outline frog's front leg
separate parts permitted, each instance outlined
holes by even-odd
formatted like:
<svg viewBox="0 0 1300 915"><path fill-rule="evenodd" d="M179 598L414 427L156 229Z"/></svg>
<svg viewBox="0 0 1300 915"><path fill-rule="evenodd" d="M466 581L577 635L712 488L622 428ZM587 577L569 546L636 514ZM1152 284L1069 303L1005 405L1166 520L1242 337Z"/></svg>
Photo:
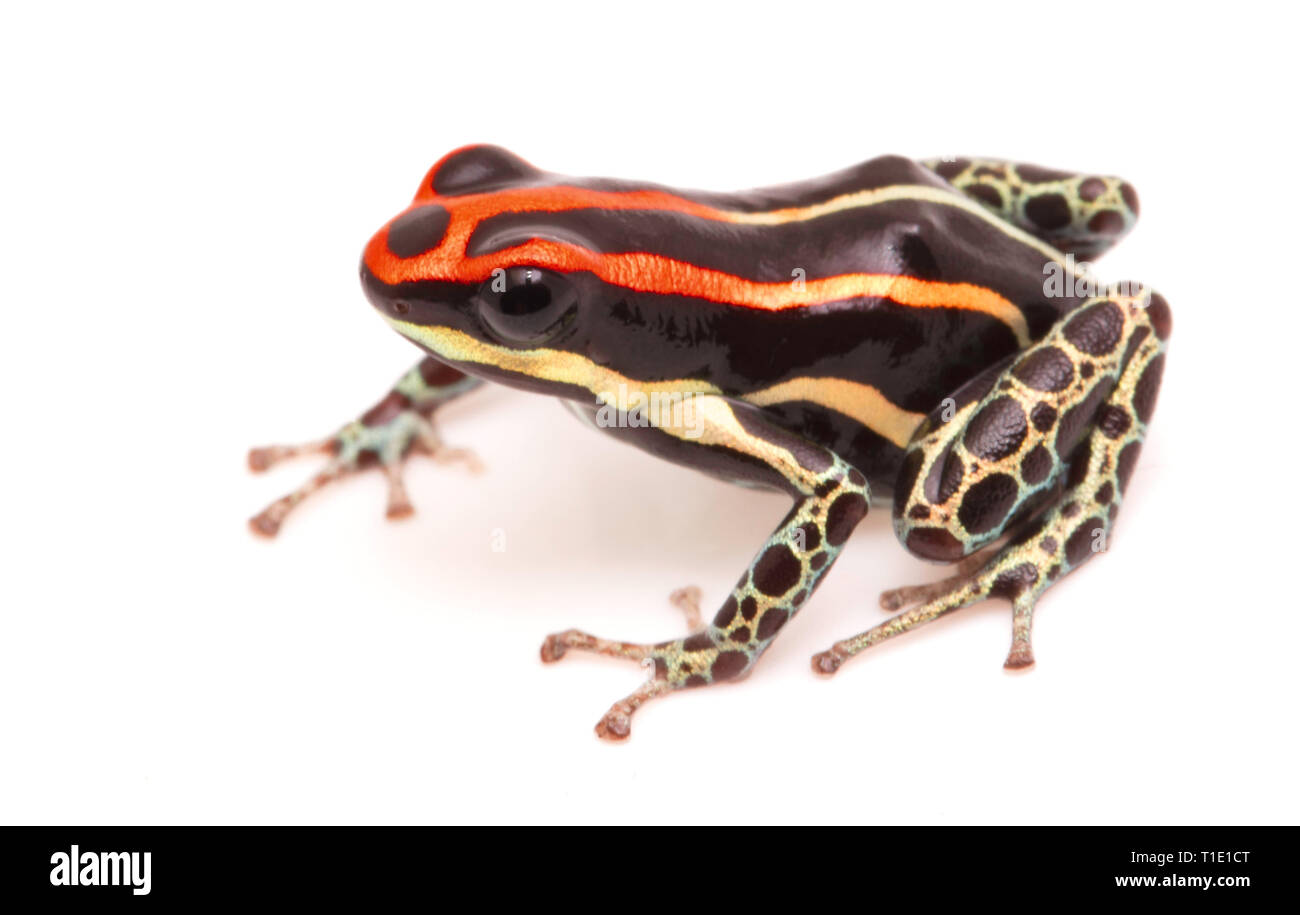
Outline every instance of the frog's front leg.
<svg viewBox="0 0 1300 915"><path fill-rule="evenodd" d="M770 424L757 409L710 395L692 398L698 423L693 436L682 426L654 429L660 442L650 450L685 461L682 454L668 455L665 443L694 456L693 463L786 491L795 498L794 506L754 558L710 624L690 636L653 645L606 640L574 629L548 636L541 650L542 661L558 661L569 648L635 660L651 670L651 678L641 688L612 706L596 727L597 735L609 739L624 739L630 731L630 716L645 701L671 691L732 680L745 675L816 588L841 551L853 529L868 511L869 493L866 477L836 454Z"/></svg>
<svg viewBox="0 0 1300 915"><path fill-rule="evenodd" d="M441 405L478 387L483 383L427 356L405 373L379 403L323 440L301 445L254 448L248 453L249 468L258 473L287 458L305 454L329 454L329 460L320 471L299 488L270 504L250 520L252 531L273 538L289 512L311 494L328 483L368 467L381 466L389 482L387 514L391 519L409 516L413 511L402 480L402 468L410 453L426 453L441 462L462 460L474 471L480 467L472 452L443 446L431 419Z"/></svg>
<svg viewBox="0 0 1300 915"><path fill-rule="evenodd" d="M1034 664L1030 636L1034 604L1047 588L1106 547L1154 409L1171 322L1168 306L1159 295L1140 293L1089 300L1007 369L973 380L921 426L908 449L896 492L895 529L903 544L922 558L955 561L970 556L1009 532L1011 541L970 574L926 587L886 593L922 598L924 603L813 657L814 671L833 674L846 659L875 644L990 596L1009 598L1013 608L1013 639L1005 667L1022 668Z"/></svg>

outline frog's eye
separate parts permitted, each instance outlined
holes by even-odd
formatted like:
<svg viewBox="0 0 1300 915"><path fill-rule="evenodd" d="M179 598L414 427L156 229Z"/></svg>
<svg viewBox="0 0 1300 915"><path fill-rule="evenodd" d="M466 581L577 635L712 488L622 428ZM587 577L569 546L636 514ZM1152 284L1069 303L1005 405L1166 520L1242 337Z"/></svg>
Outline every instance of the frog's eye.
<svg viewBox="0 0 1300 915"><path fill-rule="evenodd" d="M479 314L494 333L510 341L534 343L553 334L577 304L577 293L571 281L564 275L537 267L516 267L498 271L483 284L478 294Z"/></svg>

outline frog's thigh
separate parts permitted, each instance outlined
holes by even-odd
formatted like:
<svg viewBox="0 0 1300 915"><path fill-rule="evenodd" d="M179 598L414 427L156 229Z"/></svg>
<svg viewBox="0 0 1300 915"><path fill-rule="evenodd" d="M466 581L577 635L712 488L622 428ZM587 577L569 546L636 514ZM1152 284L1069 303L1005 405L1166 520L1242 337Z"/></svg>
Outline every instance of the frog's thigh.
<svg viewBox="0 0 1300 915"><path fill-rule="evenodd" d="M994 377L981 380L988 390L972 400L960 391L927 418L906 450L896 489L894 528L901 542L915 555L935 561L954 562L987 545L1055 497L1055 488L1069 470L1085 464L1087 435L1094 423L1110 428L1121 422L1123 406L1107 402L1126 368L1153 346L1164 347L1160 332L1168 332L1168 309L1161 297L1153 295L1148 309L1142 293L1130 296L1111 295L1092 299L1060 321L1044 339L1027 350Z"/></svg>
<svg viewBox="0 0 1300 915"><path fill-rule="evenodd" d="M706 395L694 401L696 422L673 429L638 430L631 438L640 446L680 461L693 454L692 463L786 490L796 502L756 555L708 626L688 637L656 644L615 642L573 630L549 636L542 648L543 661L557 661L570 648L628 658L650 667L653 678L640 689L613 706L597 726L599 736L617 739L628 735L631 713L648 699L669 691L732 680L745 674L812 593L839 554L853 529L868 511L869 495L866 477L836 454L770 424L757 408Z"/></svg>
<svg viewBox="0 0 1300 915"><path fill-rule="evenodd" d="M1138 196L1132 185L1118 177L1063 171L1001 160L968 158L926 160L924 164L966 195L1019 228L1063 251L1086 257L1099 257L1135 226L1139 212Z"/></svg>
<svg viewBox="0 0 1300 915"><path fill-rule="evenodd" d="M894 523L901 539L927 558L960 558L998 538L1029 505L1048 506L1035 520L1012 531L1012 540L970 577L912 609L815 657L814 668L832 673L846 658L878 642L989 596L1004 596L1013 602L1013 643L1007 667L1031 665L1030 627L1035 600L1054 582L1105 548L1155 406L1171 322L1167 303L1155 295L1127 297L1114 295L1093 300L1063 320L1041 343L1027 351L998 380L990 393L958 410L948 422L934 431L929 419L908 450L898 491L903 505ZM940 546L952 556L931 555ZM932 532L915 541L917 530Z"/></svg>

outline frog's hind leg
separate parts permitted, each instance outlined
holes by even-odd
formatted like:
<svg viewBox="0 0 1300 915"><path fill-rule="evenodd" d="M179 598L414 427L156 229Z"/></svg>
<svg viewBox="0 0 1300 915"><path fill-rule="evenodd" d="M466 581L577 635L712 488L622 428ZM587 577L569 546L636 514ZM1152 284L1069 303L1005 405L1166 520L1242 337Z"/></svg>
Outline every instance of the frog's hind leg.
<svg viewBox="0 0 1300 915"><path fill-rule="evenodd" d="M1112 295L1090 300L995 378L977 378L955 394L953 403L928 417L909 446L896 492L895 529L908 549L924 558L945 561L968 559L1009 531L1012 539L977 568L908 595L924 597L922 604L814 656L814 670L832 674L846 659L875 644L988 597L1006 597L1013 605L1013 640L1005 666L1018 669L1033 664L1030 635L1034 605L1046 588L1106 547L1154 408L1171 324L1168 306L1159 295L1143 293L1133 296Z"/></svg>
<svg viewBox="0 0 1300 915"><path fill-rule="evenodd" d="M254 448L248 453L249 468L259 473L286 459L307 454L328 455L327 465L299 488L275 501L249 521L254 533L273 538L290 511L313 493L329 483L369 467L380 466L388 479L389 489L386 513L389 518L402 518L414 513L401 476L406 459L414 453L427 454L440 462L463 461L474 471L480 466L471 452L443 446L431 419L439 406L479 386L482 382L427 357L403 375L383 399L357 419L345 425L328 438L301 445Z"/></svg>
<svg viewBox="0 0 1300 915"><path fill-rule="evenodd" d="M572 649L635 661L645 666L651 677L636 691L613 705L595 727L599 737L620 740L629 735L632 713L648 700L678 690L735 680L747 674L793 616L804 605L840 553L853 529L868 511L869 493L866 477L834 453L770 424L758 409L709 395L693 398L700 422L693 437L672 426L647 431L638 443L668 459L677 459L760 485L781 489L795 497L793 508L760 549L709 625L683 638L645 645L606 639L573 629L547 636L540 653L543 662L557 662ZM678 593L674 600L689 613L696 595Z"/></svg>
<svg viewBox="0 0 1300 915"><path fill-rule="evenodd" d="M1067 253L1086 259L1100 257L1135 226L1139 213L1138 195L1132 185L1118 177L1060 171L1027 164L988 159L953 158L924 160L923 164L968 196L1017 227Z"/></svg>
<svg viewBox="0 0 1300 915"><path fill-rule="evenodd" d="M993 554L994 548L987 548L959 561L956 566L952 575L936 582L892 588L880 593L880 608L887 612L896 612L904 607L931 600L945 593L952 587L963 582L982 567Z"/></svg>

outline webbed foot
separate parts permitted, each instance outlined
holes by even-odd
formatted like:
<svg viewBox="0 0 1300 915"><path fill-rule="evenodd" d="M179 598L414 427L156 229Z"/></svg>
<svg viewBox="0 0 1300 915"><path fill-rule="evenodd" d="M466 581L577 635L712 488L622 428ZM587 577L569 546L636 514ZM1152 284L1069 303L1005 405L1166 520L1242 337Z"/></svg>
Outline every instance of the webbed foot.
<svg viewBox="0 0 1300 915"><path fill-rule="evenodd" d="M930 559L959 561L957 574L935 583L886 591L880 601L887 611L920 604L813 657L812 666L817 673L832 674L849 658L873 645L988 597L1003 597L1012 603L1012 644L1003 666L1021 670L1035 663L1030 637L1034 607L1043 591L1098 553L1105 550L1154 410L1171 323L1168 305L1157 293L1127 293L1117 288L1070 313L1043 340L1025 352L1006 370L995 365L954 393L955 413L931 413L908 446L895 505L895 532L912 552ZM1011 538L1003 547L995 546L1004 533Z"/></svg>
<svg viewBox="0 0 1300 915"><path fill-rule="evenodd" d="M300 487L271 503L248 521L252 530L263 537L275 537L287 515L310 495L333 481L375 466L383 470L388 480L387 518L399 519L411 516L414 511L401 476L407 459L414 454L424 454L441 463L463 462L471 472L480 472L482 465L471 451L444 446L431 420L435 410L445 402L478 386L481 382L427 358L404 375L387 395L375 406L325 439L300 445L278 445L251 449L248 454L249 469L260 473L287 459L312 453L329 456L324 467Z"/></svg>

